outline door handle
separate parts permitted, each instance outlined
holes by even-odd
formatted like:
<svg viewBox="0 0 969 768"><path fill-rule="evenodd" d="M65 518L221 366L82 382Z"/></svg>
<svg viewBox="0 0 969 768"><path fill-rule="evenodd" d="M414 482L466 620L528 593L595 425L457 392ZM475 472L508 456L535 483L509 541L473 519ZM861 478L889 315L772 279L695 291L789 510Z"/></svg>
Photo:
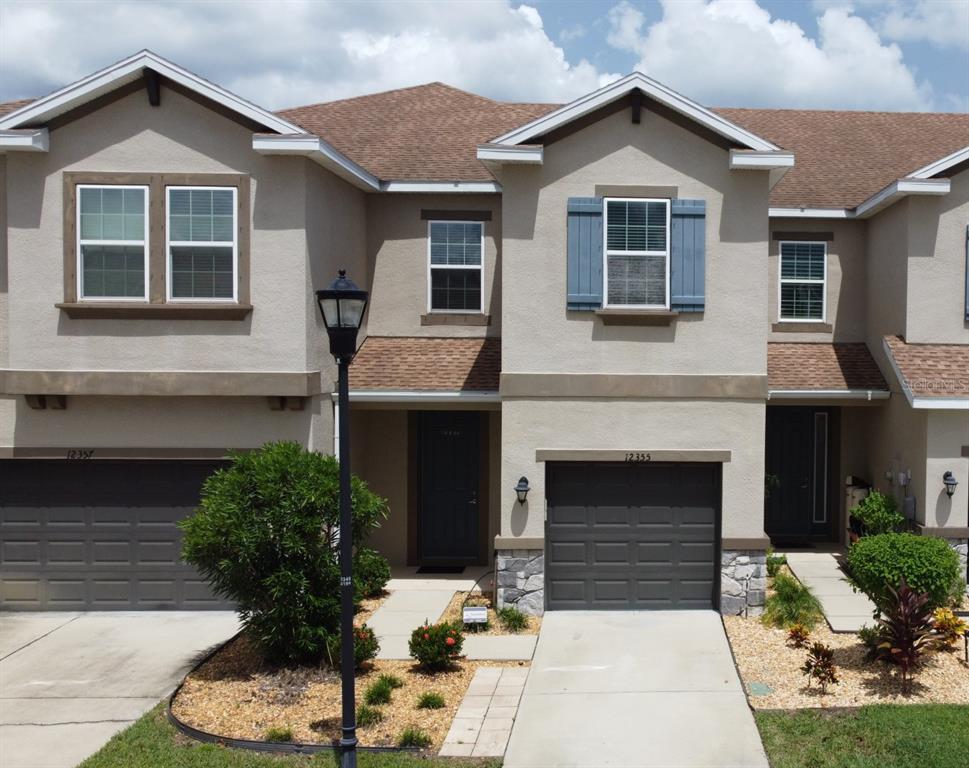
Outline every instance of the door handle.
<svg viewBox="0 0 969 768"><path fill-rule="evenodd" d="M477 492L472 492L471 497L469 504L474 505L476 505L478 501L478 496Z"/></svg>

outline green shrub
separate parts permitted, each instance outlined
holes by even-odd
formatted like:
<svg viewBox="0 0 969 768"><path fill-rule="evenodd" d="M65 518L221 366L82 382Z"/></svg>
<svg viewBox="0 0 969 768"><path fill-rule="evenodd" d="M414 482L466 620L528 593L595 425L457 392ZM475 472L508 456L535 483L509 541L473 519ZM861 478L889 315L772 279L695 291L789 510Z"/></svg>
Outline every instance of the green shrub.
<svg viewBox="0 0 969 768"><path fill-rule="evenodd" d="M848 511L862 524L865 536L870 536L899 531L905 522L904 516L900 513L894 496L884 494L874 490L857 505Z"/></svg>
<svg viewBox="0 0 969 768"><path fill-rule="evenodd" d="M356 550L353 560L353 578L358 598L371 598L382 594L391 577L391 572L389 563L385 557L374 550L361 547Z"/></svg>
<svg viewBox="0 0 969 768"><path fill-rule="evenodd" d="M409 650L411 657L417 660L421 666L427 669L441 669L446 667L456 658L460 655L463 643L463 635L459 626L446 622L442 622L434 625L426 623L413 631L409 643Z"/></svg>
<svg viewBox="0 0 969 768"><path fill-rule="evenodd" d="M355 668L359 669L363 664L376 658L380 647L379 642L373 630L365 624L353 629L354 661ZM341 634L330 635L327 645L327 653L332 666L339 667L341 658Z"/></svg>
<svg viewBox="0 0 969 768"><path fill-rule="evenodd" d="M293 742L293 733L291 728L287 727L270 727L265 733L263 740L267 742Z"/></svg>
<svg viewBox="0 0 969 768"><path fill-rule="evenodd" d="M787 628L794 624L800 624L811 630L824 615L819 602L810 589L788 574L779 574L773 581L774 593L767 598L763 617L764 623L781 628Z"/></svg>
<svg viewBox="0 0 969 768"><path fill-rule="evenodd" d="M776 555L772 550L768 550L766 557L766 566L768 576L772 578L778 575L781 566L787 564L787 560L785 555Z"/></svg>
<svg viewBox="0 0 969 768"><path fill-rule="evenodd" d="M881 629L877 626L870 626L865 623L857 633L860 641L866 648L866 659L873 660L880 655L878 647L882 641Z"/></svg>
<svg viewBox="0 0 969 768"><path fill-rule="evenodd" d="M961 594L962 580L958 555L943 539L906 533L887 533L864 537L850 547L847 556L847 566L854 586L869 595L880 609L891 604L890 590L897 590L903 578L913 590L929 594L929 605L933 608L944 606Z"/></svg>
<svg viewBox="0 0 969 768"><path fill-rule="evenodd" d="M930 606L928 594L911 589L903 579L897 591L889 588L888 592L889 598L884 614L878 625L881 641L877 647L880 657L899 666L902 676L903 691L908 692L913 673L921 665L926 651L932 646L934 639L932 633L933 612Z"/></svg>
<svg viewBox="0 0 969 768"><path fill-rule="evenodd" d="M325 656L328 638L338 631L340 608L339 569L334 545L339 515L339 466L335 458L303 450L296 442L270 443L251 453L232 453L230 465L209 477L202 488L200 507L180 525L184 533L182 558L196 567L217 593L235 602L244 628L270 661L280 663L316 663ZM353 527L351 533L354 543L360 544L387 513L386 501L370 491L362 480L352 478Z"/></svg>
<svg viewBox="0 0 969 768"><path fill-rule="evenodd" d="M391 674L381 674L378 678L378 682L389 685L391 689L398 689L403 687L404 683L399 677Z"/></svg>
<svg viewBox="0 0 969 768"><path fill-rule="evenodd" d="M385 678L379 678L369 685L364 692L364 700L367 705L373 706L387 704L391 701L393 687Z"/></svg>
<svg viewBox="0 0 969 768"><path fill-rule="evenodd" d="M417 704L417 709L440 709L446 706L444 697L440 694L436 692L424 692L419 698Z"/></svg>
<svg viewBox="0 0 969 768"><path fill-rule="evenodd" d="M500 623L508 631L514 633L518 633L528 628L528 616L514 606L507 606L500 609L496 612Z"/></svg>
<svg viewBox="0 0 969 768"><path fill-rule="evenodd" d="M356 714L356 721L358 726L365 727L378 724L383 721L384 717L382 713L378 708L370 706L366 704L362 704L358 706Z"/></svg>
<svg viewBox="0 0 969 768"><path fill-rule="evenodd" d="M420 729L416 728L406 728L401 732L397 743L398 747L411 747L424 748L430 746L432 739L427 733Z"/></svg>

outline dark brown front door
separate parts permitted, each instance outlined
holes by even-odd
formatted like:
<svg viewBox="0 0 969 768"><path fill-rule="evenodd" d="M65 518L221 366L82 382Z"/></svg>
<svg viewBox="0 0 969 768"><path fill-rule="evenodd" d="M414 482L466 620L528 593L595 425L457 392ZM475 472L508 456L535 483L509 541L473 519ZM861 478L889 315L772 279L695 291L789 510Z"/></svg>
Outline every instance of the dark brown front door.
<svg viewBox="0 0 969 768"><path fill-rule="evenodd" d="M476 562L479 557L479 515L484 513L480 510L480 413L467 411L422 412L420 420L420 480L418 530L418 555L420 564L458 565Z"/></svg>

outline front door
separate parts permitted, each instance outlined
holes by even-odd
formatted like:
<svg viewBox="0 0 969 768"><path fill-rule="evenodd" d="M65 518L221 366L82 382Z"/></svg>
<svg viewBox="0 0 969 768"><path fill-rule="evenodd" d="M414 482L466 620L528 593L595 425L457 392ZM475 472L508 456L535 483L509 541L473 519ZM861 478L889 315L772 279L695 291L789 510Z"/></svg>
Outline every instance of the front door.
<svg viewBox="0 0 969 768"><path fill-rule="evenodd" d="M421 413L420 425L419 560L421 564L458 565L473 563L479 559L479 522L480 448L480 413L470 411L433 411Z"/></svg>
<svg viewBox="0 0 969 768"><path fill-rule="evenodd" d="M765 506L765 531L776 543L829 535L831 522L829 484L830 453L829 448L829 411L819 408L778 406L767 408Z"/></svg>

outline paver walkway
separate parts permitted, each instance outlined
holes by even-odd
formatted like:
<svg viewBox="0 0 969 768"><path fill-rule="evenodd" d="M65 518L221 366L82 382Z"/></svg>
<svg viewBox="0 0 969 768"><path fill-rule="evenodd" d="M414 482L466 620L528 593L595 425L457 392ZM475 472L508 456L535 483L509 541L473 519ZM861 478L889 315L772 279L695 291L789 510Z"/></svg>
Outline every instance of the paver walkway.
<svg viewBox="0 0 969 768"><path fill-rule="evenodd" d="M821 603L827 621L833 632L855 633L859 631L864 624L872 625L875 606L865 594L854 592L833 554L820 552L795 552L786 554L788 566L798 579L812 590Z"/></svg>
<svg viewBox="0 0 969 768"><path fill-rule="evenodd" d="M477 670L460 706L440 752L442 756L499 757L504 754L518 709L528 671L525 667L515 668L482 667Z"/></svg>
<svg viewBox="0 0 969 768"><path fill-rule="evenodd" d="M534 659L530 669L503 764L504 768L630 767L649 768L768 768L768 761L734 664L720 617L714 611L657 611L629 612L595 611L556 611L545 614Z"/></svg>

